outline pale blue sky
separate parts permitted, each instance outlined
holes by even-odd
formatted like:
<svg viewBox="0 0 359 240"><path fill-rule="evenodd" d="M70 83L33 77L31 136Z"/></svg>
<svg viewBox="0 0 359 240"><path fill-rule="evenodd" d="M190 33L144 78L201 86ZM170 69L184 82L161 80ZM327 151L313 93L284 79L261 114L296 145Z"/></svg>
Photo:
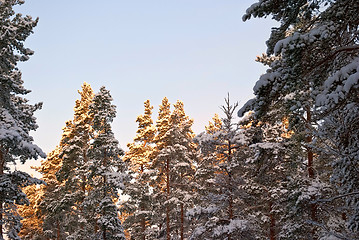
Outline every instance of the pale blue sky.
<svg viewBox="0 0 359 240"><path fill-rule="evenodd" d="M38 25L34 30L34 34L26 41L26 46L35 51L35 55L28 61L20 65L26 87L33 91L28 96L32 103L40 101L44 103L42 110L36 113L40 127L33 135L37 144L46 152L50 151L58 144L65 121L72 119L74 102L78 97L77 91L84 81L89 82L96 92L102 84L111 91L118 113L113 125L114 132L122 147L132 140L138 127L135 120L138 115L143 113L143 102L148 98L155 107L155 116L162 97L167 96L172 104L178 99L184 101L186 113L195 121L193 128L196 133L203 131L204 127L215 113L220 113L219 106L223 104L224 97L230 92L232 101L239 101L243 104L251 97L254 83L266 69L260 64L255 62L256 55L260 55L266 49L265 42L273 25L272 20L256 19L244 23L241 19L244 12L255 0L105 0L101 1L85 0L64 0L60 1L42 0L27 0L25 4L17 8L19 12L41 18Z"/></svg>

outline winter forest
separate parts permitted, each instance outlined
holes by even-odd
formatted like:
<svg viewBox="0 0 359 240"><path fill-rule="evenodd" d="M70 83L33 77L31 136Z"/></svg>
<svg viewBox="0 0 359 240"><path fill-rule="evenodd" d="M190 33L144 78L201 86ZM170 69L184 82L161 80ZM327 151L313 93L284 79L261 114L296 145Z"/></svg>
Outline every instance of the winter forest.
<svg viewBox="0 0 359 240"><path fill-rule="evenodd" d="M135 120L138 126L132 142L126 143L128 150L122 150L111 126L117 114L109 88L101 87L97 93L86 81L78 90L79 96L74 105L73 118L65 123L57 147L47 155L35 143L30 133L38 128L34 113L42 108L42 103L32 104L24 97L31 91L24 87L19 62L26 62L35 53L24 45L26 40L34 31L39 20L18 13L13 9L24 0L0 0L0 7L0 208L0 239L47 240L99 239L104 240L194 240L198 239L239 240L265 239L276 240L354 240L359 238L359 0L256 0L241 14L244 22L257 18L271 18L278 22L266 43L268 50L255 60L267 67L267 71L261 75L253 88L254 98L241 105L235 101L235 93L224 95L221 117L215 113L202 133L196 134L192 131L193 120L185 112L185 105L181 100L171 104L165 96L156 114L150 101L145 99L143 111ZM38 158L42 165L33 168L43 176L39 179L10 166Z"/></svg>

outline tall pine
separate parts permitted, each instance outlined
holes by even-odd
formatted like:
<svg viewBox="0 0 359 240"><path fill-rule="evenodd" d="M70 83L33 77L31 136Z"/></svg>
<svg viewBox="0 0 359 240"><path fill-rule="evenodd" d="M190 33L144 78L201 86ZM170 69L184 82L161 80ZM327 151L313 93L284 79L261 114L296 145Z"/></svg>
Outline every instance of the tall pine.
<svg viewBox="0 0 359 240"><path fill-rule="evenodd" d="M115 106L111 104L112 100L110 93L105 87L101 87L99 92L93 97L93 102L89 107L89 114L93 120L93 140L91 141L88 153L88 183L89 191L84 200L83 207L90 219L90 225L94 226L94 234L92 238L106 240L124 240L125 238L122 225L118 213L119 210L116 203L119 197L118 191L124 189L123 181L126 177L124 164L120 158L123 154L123 150L119 148L119 142L115 139L111 124L116 115L116 111ZM88 232L87 237L92 236Z"/></svg>
<svg viewBox="0 0 359 240"><path fill-rule="evenodd" d="M193 142L193 133L191 129L193 122L184 112L184 107L182 101L177 101L174 105L174 109L172 113L170 111L170 105L167 98L164 98L160 106L157 124L157 134L155 139L156 147L155 157L151 166L155 173L154 195L155 201L155 210L158 220L164 219L165 220L157 223L160 229L159 239L183 239L187 237L185 233L188 225L185 219L185 213L187 208L192 205L192 189L191 182L194 173L193 166L193 162L197 156L195 146Z"/></svg>
<svg viewBox="0 0 359 240"><path fill-rule="evenodd" d="M45 160L41 162L41 166L36 169L42 174L42 178L47 184L41 188L43 195L38 206L40 210L41 217L43 221L42 230L43 228L43 238L48 239L54 239L58 240L63 239L67 236L65 232L66 225L63 220L66 219L66 212L66 202L61 201L65 193L63 190L63 182L58 181L56 174L60 169L62 165L62 159L58 156L61 151L61 145L50 152ZM67 134L69 129L65 127L63 130L63 136Z"/></svg>
<svg viewBox="0 0 359 240"><path fill-rule="evenodd" d="M129 162L131 173L133 180L126 183L126 188L124 192L130 198L122 205L122 210L129 214L124 223L125 228L130 231L131 239L138 239L142 240L149 239L154 239L151 237L155 234L149 226L151 225L152 215L152 196L151 189L149 184L150 180L149 167L151 163L151 157L153 153L153 148L155 133L155 129L151 115L153 107L150 105L150 101L148 99L144 104L145 109L143 115L139 115L136 120L138 123L138 128L136 137L134 138L134 142L127 145L129 149L124 157L125 161Z"/></svg>
<svg viewBox="0 0 359 240"><path fill-rule="evenodd" d="M41 104L31 105L23 96L31 91L24 88L21 73L17 66L19 61L26 61L34 52L24 46L24 42L29 35L33 32L33 28L37 25L38 19L34 20L29 16L24 16L19 13L15 14L14 7L24 3L24 1L14 0L9 0L0 2L0 32L1 36L0 79L0 239L4 239L4 233L10 239L19 239L18 234L20 230L20 217L17 212L17 208L15 204L27 204L28 201L21 188L31 184L40 182L24 172L11 170L8 165L14 162L18 159L23 163L28 159L36 159L39 157L46 157L42 150L33 143L33 138L28 134L32 131L37 129L36 119L33 115L35 111L41 108Z"/></svg>
<svg viewBox="0 0 359 240"><path fill-rule="evenodd" d="M296 169L289 179L291 188L296 190L285 204L287 209L287 216L300 216L294 222L288 221L280 237L284 239L301 239L305 238L318 239L324 236L332 235L330 224L322 217L329 218L332 211L325 211L316 199L324 197L319 186L329 185L326 169L322 167L323 160L330 160L322 151L324 139L316 133L317 127L323 123L322 109L316 104L324 98L319 97L325 86L331 85L331 79L335 72L343 67L346 69L354 59L358 51L357 40L357 17L354 13L358 6L357 1L335 1L323 0L317 1L311 0L295 1L260 0L248 8L242 20L246 21L252 17L263 17L270 16L281 24L273 29L267 44L267 59L270 59L269 68L265 74L261 76L254 88L255 98L247 102L239 112L239 116L251 109L255 112L255 119L275 124L285 117L289 118L290 128L293 132L292 139L293 146L285 148L292 155L291 160Z"/></svg>
<svg viewBox="0 0 359 240"><path fill-rule="evenodd" d="M63 135L60 144L61 145L59 156L62 160L62 164L61 167L57 173L58 180L63 183L62 192L61 190L62 197L61 201L63 210L67 212L65 220L63 219L65 230L69 234L68 239L75 239L84 236L88 233L86 221L86 214L83 208L82 203L87 193L86 187L87 181L86 177L87 171L87 164L88 160L87 156L87 152L89 148L90 135L92 130L91 122L92 118L89 114L89 107L92 102L93 96L93 91L90 85L85 82L82 86L82 91L79 91L81 98L76 101L74 109L74 120L66 123L66 134Z"/></svg>
<svg viewBox="0 0 359 240"><path fill-rule="evenodd" d="M194 208L190 209L187 214L190 219L195 223L189 239L223 239L227 240L234 239L254 239L252 232L253 225L250 221L250 216L244 215L243 196L243 192L242 187L245 182L245 160L247 153L245 145L247 141L246 137L241 130L239 125L234 122L234 113L239 104L230 105L229 97L225 99L225 104L221 109L226 116L220 120L216 116L213 123L206 127L207 132L197 136L196 140L199 144L201 151L201 158L198 165L195 177L198 195Z"/></svg>

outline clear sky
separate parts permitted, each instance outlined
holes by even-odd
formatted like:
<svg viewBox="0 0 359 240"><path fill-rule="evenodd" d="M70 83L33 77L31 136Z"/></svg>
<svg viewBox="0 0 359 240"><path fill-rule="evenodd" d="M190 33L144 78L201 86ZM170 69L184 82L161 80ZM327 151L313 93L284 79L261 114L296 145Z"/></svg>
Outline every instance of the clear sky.
<svg viewBox="0 0 359 240"><path fill-rule="evenodd" d="M266 49L265 42L270 33L270 28L275 25L271 20L257 19L242 23L242 16L246 9L256 0L105 0L101 1L87 0L64 0L60 1L40 0L28 0L15 11L40 18L39 23L25 45L36 52L28 61L19 65L26 87L33 91L27 97L33 103L43 101L43 109L36 113L39 129L32 134L36 142L46 153L52 150L59 142L65 121L72 119L75 100L79 97L77 91L85 80L91 85L96 93L102 85L110 90L117 108L117 117L113 124L115 135L123 148L132 140L137 129L136 116L143 113L143 102L148 98L154 106L155 117L162 98L167 96L172 104L178 99L184 101L186 114L194 119L193 130L197 133L201 132L215 113L220 113L219 107L229 91L232 101L238 101L243 105L252 95L252 89L256 81L266 68L253 60Z"/></svg>

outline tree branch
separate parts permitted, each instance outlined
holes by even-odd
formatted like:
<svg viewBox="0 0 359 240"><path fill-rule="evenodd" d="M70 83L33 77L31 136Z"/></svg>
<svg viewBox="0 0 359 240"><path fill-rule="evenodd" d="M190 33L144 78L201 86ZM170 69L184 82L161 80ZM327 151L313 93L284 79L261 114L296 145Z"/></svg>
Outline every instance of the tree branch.
<svg viewBox="0 0 359 240"><path fill-rule="evenodd" d="M331 202L337 199L338 199L354 195L359 195L359 190L358 192L354 192L340 195L326 199L320 199L310 202L313 203L322 203Z"/></svg>
<svg viewBox="0 0 359 240"><path fill-rule="evenodd" d="M345 46L336 48L331 54L319 62L320 63L315 64L313 69L308 72L309 73L305 75L307 76L310 75L313 71L328 61L333 59L338 53L343 52L347 52L352 51L359 50L359 45L353 45L349 46Z"/></svg>

